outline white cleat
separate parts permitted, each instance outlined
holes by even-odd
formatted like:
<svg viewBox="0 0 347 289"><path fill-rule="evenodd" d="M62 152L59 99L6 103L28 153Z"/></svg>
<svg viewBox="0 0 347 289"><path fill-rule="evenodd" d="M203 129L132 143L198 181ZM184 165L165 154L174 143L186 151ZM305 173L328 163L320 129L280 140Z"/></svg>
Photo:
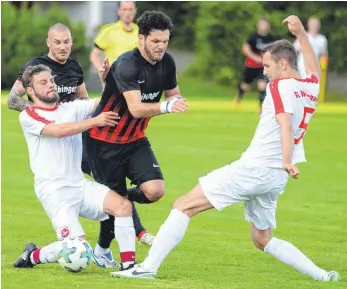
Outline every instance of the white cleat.
<svg viewBox="0 0 347 289"><path fill-rule="evenodd" d="M112 253L109 249L109 251L100 257L99 258L94 254L94 250L93 253L93 261L98 267L105 268L116 268L121 267L113 257Z"/></svg>
<svg viewBox="0 0 347 289"><path fill-rule="evenodd" d="M340 280L341 280L341 278L338 272L334 271L331 271L327 273L327 274L322 281L327 282L336 282Z"/></svg>
<svg viewBox="0 0 347 289"><path fill-rule="evenodd" d="M154 236L147 232L146 231L141 237L141 235L140 233L141 238L140 236L138 243L139 241L139 244L144 244L150 246L152 245L155 238Z"/></svg>
<svg viewBox="0 0 347 289"><path fill-rule="evenodd" d="M110 275L112 277L124 279L139 279L154 280L156 276L156 272L147 271L139 265L136 264L136 265L128 269L119 271L111 272Z"/></svg>

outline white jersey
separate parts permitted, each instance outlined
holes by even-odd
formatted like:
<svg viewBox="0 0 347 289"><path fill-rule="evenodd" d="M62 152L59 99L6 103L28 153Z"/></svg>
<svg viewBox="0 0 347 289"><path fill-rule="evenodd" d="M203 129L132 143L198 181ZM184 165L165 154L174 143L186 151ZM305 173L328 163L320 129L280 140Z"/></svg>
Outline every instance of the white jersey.
<svg viewBox="0 0 347 289"><path fill-rule="evenodd" d="M78 186L83 182L84 178L81 168L82 150L82 136L81 134L60 138L49 136L42 136L41 132L45 125L52 123L56 124L81 121L90 117L92 113L95 102L95 100L77 100L72 102L60 103L50 109L38 107L28 108L20 113L20 121L26 140L29 152L31 169L34 174L35 182L35 186L49 183L52 189L68 186Z"/></svg>
<svg viewBox="0 0 347 289"><path fill-rule="evenodd" d="M311 44L316 55L317 59L326 51L327 51L327 38L323 35L322 34L314 35L315 36L308 34L307 35ZM297 57L297 62L298 70L300 74L300 76L304 78L307 74L305 69L303 55L301 52L301 48L300 44L297 39L294 45L295 47L298 52Z"/></svg>
<svg viewBox="0 0 347 289"><path fill-rule="evenodd" d="M253 139L247 151L243 153L241 158L256 164L274 168L282 168L282 150L280 128L275 118L277 114L285 112L292 114L292 124L294 135L294 147L292 163L294 164L306 161L303 142L303 138L306 132L307 126L311 118L315 111L318 100L319 88L319 83L318 78L314 75L310 75L305 79L288 78L272 81L267 85L266 92L266 96L263 104L261 117Z"/></svg>

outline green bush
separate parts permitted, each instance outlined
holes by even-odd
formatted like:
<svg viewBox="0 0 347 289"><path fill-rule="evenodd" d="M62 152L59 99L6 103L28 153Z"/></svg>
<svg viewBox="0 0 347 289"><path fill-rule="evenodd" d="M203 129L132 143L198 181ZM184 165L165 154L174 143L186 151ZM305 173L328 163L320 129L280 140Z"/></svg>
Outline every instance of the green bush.
<svg viewBox="0 0 347 289"><path fill-rule="evenodd" d="M15 8L10 2L1 2L2 9L1 34L2 51L1 58L2 70L1 81L2 89L11 87L15 80L21 68L29 59L43 55L48 53L46 42L48 28L52 25L58 22L64 23L70 28L73 38L73 48L71 56L75 59L79 61L86 74L89 67L89 58L90 48L85 37L85 28L83 23L72 25L67 12L57 5L52 7L49 11L41 12L38 7L28 8L24 5L19 9Z"/></svg>

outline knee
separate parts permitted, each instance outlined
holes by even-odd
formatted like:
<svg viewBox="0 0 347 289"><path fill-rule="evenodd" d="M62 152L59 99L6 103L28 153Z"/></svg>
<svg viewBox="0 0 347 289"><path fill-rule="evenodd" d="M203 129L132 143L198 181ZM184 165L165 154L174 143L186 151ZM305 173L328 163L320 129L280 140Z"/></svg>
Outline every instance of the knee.
<svg viewBox="0 0 347 289"><path fill-rule="evenodd" d="M263 231L257 230L253 230L252 233L252 240L256 248L257 248L260 250L264 251L264 249L272 238L271 233L267 232L267 230Z"/></svg>
<svg viewBox="0 0 347 289"><path fill-rule="evenodd" d="M266 90L266 85L267 83L265 81L261 80L262 81L258 81L257 85L258 91L262 92Z"/></svg>
<svg viewBox="0 0 347 289"><path fill-rule="evenodd" d="M242 82L241 82L240 86L243 91L248 91L249 89L249 84Z"/></svg>
<svg viewBox="0 0 347 289"><path fill-rule="evenodd" d="M164 181L156 181L152 183L142 184L140 188L143 193L144 193L148 200L155 202L162 198L164 194L165 190L165 186Z"/></svg>
<svg viewBox="0 0 347 289"><path fill-rule="evenodd" d="M111 215L119 217L125 217L132 216L132 205L130 201L122 197L122 199L117 201L110 201L105 204L105 211Z"/></svg>
<svg viewBox="0 0 347 289"><path fill-rule="evenodd" d="M197 214L192 210L186 197L187 196L180 196L174 203L173 208L178 210L182 212L188 216L190 218Z"/></svg>

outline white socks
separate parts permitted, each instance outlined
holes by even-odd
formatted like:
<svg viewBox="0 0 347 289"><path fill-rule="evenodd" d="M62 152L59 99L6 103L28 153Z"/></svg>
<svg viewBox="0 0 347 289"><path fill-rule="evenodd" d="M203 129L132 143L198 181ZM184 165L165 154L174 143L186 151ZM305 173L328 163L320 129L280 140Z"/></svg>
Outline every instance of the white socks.
<svg viewBox="0 0 347 289"><path fill-rule="evenodd" d="M120 257L123 267L124 268L128 268L127 267L135 262L135 256L136 236L132 216L128 217L115 217L114 226L114 230L115 238L118 242L120 253Z"/></svg>
<svg viewBox="0 0 347 289"><path fill-rule="evenodd" d="M318 267L307 257L297 248L292 244L286 241L278 239L273 237L264 249L264 252L271 254L282 262L288 265L293 267L304 274L311 276L314 280L323 280L327 273L326 271Z"/></svg>
<svg viewBox="0 0 347 289"><path fill-rule="evenodd" d="M189 217L177 209L173 209L168 217L164 223L160 228L149 251L148 255L144 261L140 266L151 272L157 272L161 264L166 257L177 245L182 239L188 227L190 221Z"/></svg>
<svg viewBox="0 0 347 289"><path fill-rule="evenodd" d="M61 242L59 241L58 241L42 248L39 248L32 252L30 258L33 265L38 264L43 263L41 264L48 263L53 263L57 262L58 254L62 248Z"/></svg>
<svg viewBox="0 0 347 289"><path fill-rule="evenodd" d="M110 249L108 248L104 249L106 248L99 247L101 246L97 243L94 250L94 255L98 258L99 258L103 255L107 253Z"/></svg>

